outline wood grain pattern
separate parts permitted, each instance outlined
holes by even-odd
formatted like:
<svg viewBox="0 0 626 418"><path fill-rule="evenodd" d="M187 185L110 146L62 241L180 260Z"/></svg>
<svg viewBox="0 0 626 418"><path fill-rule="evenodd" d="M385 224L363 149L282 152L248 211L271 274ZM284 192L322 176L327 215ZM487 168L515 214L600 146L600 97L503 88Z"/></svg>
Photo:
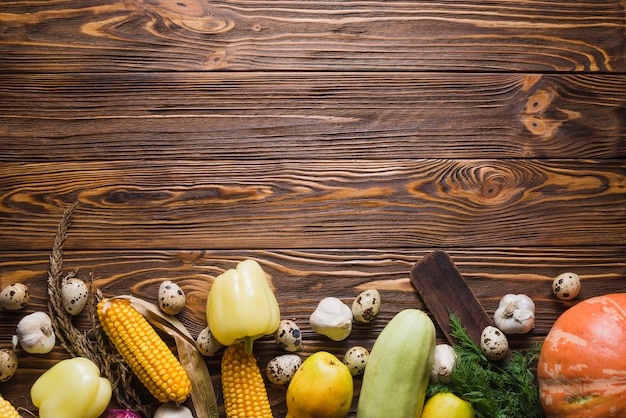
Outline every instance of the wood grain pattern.
<svg viewBox="0 0 626 418"><path fill-rule="evenodd" d="M257 258L271 278L283 317L297 319L304 336L303 357L322 349L341 355L352 345L371 347L380 330L401 308L427 308L409 279L410 268L435 249L446 250L489 316L505 293L527 293L537 304L537 324L529 335L511 337L513 349L541 342L560 313L581 299L626 289L626 6L623 0L571 1L358 1L50 0L18 0L0 3L0 288L14 282L27 283L33 296L25 312L0 311L0 349L8 346L21 315L47 307L45 282L52 243L63 209L79 201L65 248L64 266L110 295L131 293L154 303L160 280L176 280L187 294L188 304L180 317L195 337L205 325L206 295L215 276L247 257ZM311 331L307 319L321 298L335 295L347 303L368 287L382 292L383 309L373 324L356 324L348 340L336 343ZM37 376L68 354L59 345L49 356L30 355L19 349L20 370L9 382L0 383L0 393L30 416L36 414L28 393ZM581 275L584 290L574 302L557 301L551 294L551 279L568 270ZM281 351L269 336L254 346L261 367ZM275 418L286 416L285 388L269 385ZM206 360L220 396L219 354ZM354 417L361 379L355 378L355 397L349 417ZM91 325L84 314L75 323L86 331Z"/></svg>
<svg viewBox="0 0 626 418"><path fill-rule="evenodd" d="M119 248L234 248L332 248L419 246L499 246L514 242L518 245L622 245L626 243L626 170L621 162L591 162L551 161L463 160L367 161L201 162L179 161L7 164L0 167L0 219L6 231L0 238L0 248L35 249L49 248L61 212L70 202L79 201L70 248L108 249Z"/></svg>
<svg viewBox="0 0 626 418"><path fill-rule="evenodd" d="M18 159L22 161L148 159L272 159L523 158L624 158L626 154L626 75L465 74L461 73L299 73L54 74L34 75L11 74L1 77L0 86L4 100L0 101L0 132L6 140L0 142L0 160Z"/></svg>
<svg viewBox="0 0 626 418"><path fill-rule="evenodd" d="M3 55L0 65L1 72L63 72L68 66L90 72L176 70L363 70L389 70L520 71L622 71L626 70L624 3L619 1L569 2L560 1L542 2L522 1L509 3L473 1L460 3L450 0L433 2L405 1L358 1L346 3L329 0L316 2L296 1L267 2L259 1L219 2L159 0L102 0L87 2L59 0L40 2L27 1L4 3L0 19Z"/></svg>

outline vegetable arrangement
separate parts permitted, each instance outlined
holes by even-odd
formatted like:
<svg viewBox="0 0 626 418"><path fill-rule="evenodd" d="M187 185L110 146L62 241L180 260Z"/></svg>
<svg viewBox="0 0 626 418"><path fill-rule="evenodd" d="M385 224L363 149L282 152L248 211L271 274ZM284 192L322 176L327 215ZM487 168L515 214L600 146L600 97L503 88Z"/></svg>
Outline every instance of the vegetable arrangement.
<svg viewBox="0 0 626 418"><path fill-rule="evenodd" d="M542 416L536 380L531 368L538 355L538 348L534 348L526 352L514 352L512 357L502 362L495 362L487 358L480 346L468 336L457 316L451 315L450 319L453 335L457 342L454 348L456 355L456 363L449 383L435 383L428 386L429 396L442 392L451 392L468 401L474 406L476 417L481 418L538 418Z"/></svg>
<svg viewBox="0 0 626 418"><path fill-rule="evenodd" d="M521 352L510 352L507 335L531 332L535 323L535 304L527 295L504 294L493 318L496 327L485 326L478 342L472 339L454 313L449 318L455 344L436 344L435 326L427 313L414 308L397 312L377 337L370 351L364 346L351 346L341 359L326 351L317 351L304 359L298 352L303 348L302 333L295 320L281 318L280 308L265 272L257 261L247 259L215 278L205 305L207 325L195 340L175 317L186 308L185 292L173 281L162 281L156 297L158 306L128 295L105 297L96 292L97 305L90 284L77 278L74 271L62 279L60 254L71 212L67 210L55 239L48 282L49 312L35 312L24 316L18 323L12 349L0 349L0 381L7 381L17 372L17 347L31 354L46 354L60 343L72 357L57 363L38 378L29 393L40 418L218 418L216 398L203 356L221 355L221 380L226 417L273 417L265 382L286 387L287 418L345 418L352 406L355 376L363 375L356 408L357 418L400 417L445 418L529 418L610 417L622 417L626 412L626 352L622 345L626 338L626 294L606 295L576 303L555 322L543 345ZM332 341L343 341L352 333L353 320L367 325L380 313L382 295L375 289L368 289L354 298L351 305L331 295L322 299L309 317L310 329ZM31 293L25 285L13 283L0 291L0 309L16 311L27 307ZM552 283L553 295L560 300L575 300L583 284L579 276L570 272L559 275ZM262 373L253 350L254 340L271 337L287 353L270 359ZM95 329L95 342L73 327L71 318L87 309ZM145 406L132 389L129 369L153 396L156 404ZM18 411L0 395L0 417L19 418ZM152 326L172 336L177 344L176 356ZM123 408L105 411L113 399ZM106 351L110 344L121 356ZM183 404L192 399L193 412Z"/></svg>

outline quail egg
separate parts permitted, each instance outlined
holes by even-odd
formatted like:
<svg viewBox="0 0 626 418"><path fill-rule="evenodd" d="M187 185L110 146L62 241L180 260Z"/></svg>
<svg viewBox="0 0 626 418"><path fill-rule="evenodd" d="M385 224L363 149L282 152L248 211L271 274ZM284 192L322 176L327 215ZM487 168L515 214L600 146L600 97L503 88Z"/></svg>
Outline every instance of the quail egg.
<svg viewBox="0 0 626 418"><path fill-rule="evenodd" d="M8 349L0 349L0 382L6 382L14 375L17 370L18 366L18 359L16 354L14 350Z"/></svg>
<svg viewBox="0 0 626 418"><path fill-rule="evenodd" d="M27 304L30 298L29 289L25 284L19 283L14 283L8 285L0 291L0 307L7 310L18 310L24 308Z"/></svg>
<svg viewBox="0 0 626 418"><path fill-rule="evenodd" d="M158 292L158 301L160 309L167 314L174 315L178 314L184 309L186 302L186 298L182 289L175 283L169 280L161 283Z"/></svg>
<svg viewBox="0 0 626 418"><path fill-rule="evenodd" d="M289 383L302 363L302 359L296 354L285 354L273 358L267 363L266 372L268 379L272 384L283 385Z"/></svg>
<svg viewBox="0 0 626 418"><path fill-rule="evenodd" d="M367 362L369 358L369 351L365 347L359 346L354 346L349 349L345 354L343 359L343 363L348 367L352 376L356 376L361 374L364 372Z"/></svg>
<svg viewBox="0 0 626 418"><path fill-rule="evenodd" d="M302 337L300 329L294 320L281 320L278 329L275 331L274 336L277 343L280 347L287 351L292 352L298 351L301 347L302 343Z"/></svg>
<svg viewBox="0 0 626 418"><path fill-rule="evenodd" d="M221 344L216 340L208 327L205 327L199 334L196 340L196 345L198 350L202 355L207 356L211 356L213 355L222 348L222 344Z"/></svg>
<svg viewBox="0 0 626 418"><path fill-rule="evenodd" d="M565 300L570 300L575 298L581 292L582 283L580 278L577 273L567 272L559 275L555 278L552 284L553 293L558 299Z"/></svg>
<svg viewBox="0 0 626 418"><path fill-rule="evenodd" d="M381 305L380 293L375 289L370 289L362 292L354 299L352 306L352 313L355 320L365 323L369 323L378 315Z"/></svg>
<svg viewBox="0 0 626 418"><path fill-rule="evenodd" d="M508 351L509 347L507 338L503 332L494 326L488 326L483 329L480 340L481 344L481 349L484 355L489 359L495 361L502 359L505 357Z"/></svg>
<svg viewBox="0 0 626 418"><path fill-rule="evenodd" d="M78 315L84 308L88 300L89 291L87 285L83 280L73 277L64 280L61 287L61 300L65 310L72 315Z"/></svg>

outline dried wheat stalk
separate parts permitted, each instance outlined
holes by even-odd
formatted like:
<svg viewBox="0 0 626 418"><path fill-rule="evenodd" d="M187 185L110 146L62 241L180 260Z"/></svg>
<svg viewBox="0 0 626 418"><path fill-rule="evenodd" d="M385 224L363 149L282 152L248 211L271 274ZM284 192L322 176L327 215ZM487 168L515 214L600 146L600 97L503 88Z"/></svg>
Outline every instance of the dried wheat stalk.
<svg viewBox="0 0 626 418"><path fill-rule="evenodd" d="M99 296L93 292L91 277L88 284L89 290L88 309L94 335L94 341L89 337L89 333L77 329L72 322L72 316L63 307L61 296L61 288L63 281L76 275L77 269L63 277L63 249L71 219L78 202L75 202L65 210L57 229L50 258L50 266L48 274L48 307L56 335L62 345L72 357L82 356L88 358L98 365L102 373L113 385L116 401L121 406L143 414L149 416L149 408L143 405L132 384L132 374L118 354L112 350L100 326L96 313L95 305Z"/></svg>

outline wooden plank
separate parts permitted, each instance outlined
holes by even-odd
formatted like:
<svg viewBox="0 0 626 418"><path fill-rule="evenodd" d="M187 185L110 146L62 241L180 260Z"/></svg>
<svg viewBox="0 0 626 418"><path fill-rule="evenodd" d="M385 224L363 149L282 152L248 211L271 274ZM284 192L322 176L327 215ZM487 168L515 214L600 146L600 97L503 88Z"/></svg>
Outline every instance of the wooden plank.
<svg viewBox="0 0 626 418"><path fill-rule="evenodd" d="M360 71L364 68L380 70L527 71L564 71L621 72L626 71L624 2L617 0L565 2L561 1L539 2L525 1L496 2L440 0L436 2L402 1L360 1L345 3L329 0L314 2L300 1L274 2L252 1L206 2L199 0L186 0L181 2L136 0L131 1L103 0L86 2L62 0L39 2L21 0L3 4L0 19L2 30L0 72L64 72L70 70L95 72L173 70L333 70Z"/></svg>
<svg viewBox="0 0 626 418"><path fill-rule="evenodd" d="M448 254L444 251L437 250L427 254L415 263L410 272L411 282L415 287L421 298L450 345L454 346L456 341L452 334L450 319L450 315L454 314L460 321L468 336L476 343L480 345L482 330L488 326L495 326L493 321L474 294Z"/></svg>
<svg viewBox="0 0 626 418"><path fill-rule="evenodd" d="M624 245L626 241L626 194L624 190L626 168L623 161L441 160L341 161L262 161L258 162L206 161L65 162L23 164L5 163L0 168L0 221L3 226L0 249L24 250L49 248L63 209L75 200L79 201L69 248L100 249L128 248L247 249L282 248L390 248L400 246L447 246L554 245L571 247L578 245Z"/></svg>
<svg viewBox="0 0 626 418"><path fill-rule="evenodd" d="M504 158L626 158L626 75L465 74L461 73L299 73L231 73L81 74L4 75L0 81L0 133L0 160L9 161L168 159L259 159Z"/></svg>
<svg viewBox="0 0 626 418"><path fill-rule="evenodd" d="M180 317L194 336L205 326L204 308L211 281L220 273L245 258L252 257L259 260L271 278L284 318L295 318L303 333L304 345L300 354L306 356L322 348L341 356L352 344L371 348L376 337L388 321L400 310L407 307L426 308L410 282L409 273L412 265L430 252L429 248L399 248L391 250L343 250L299 251L281 250L239 251L230 249L218 251L190 251L175 249L163 251L132 250L102 251L65 251L63 268L68 272L78 268L78 276L85 279L93 277L96 285L107 294L133 294L155 303L159 281L167 279L178 282L187 295L189 302ZM564 270L578 272L584 281L580 299L615 291L625 291L623 279L626 275L625 247L533 248L507 246L502 248L468 248L446 249L488 313L492 315L501 296L508 292L524 292L535 300L537 307L537 326L529 335L511 337L511 347L523 348L542 340L558 315L578 300L568 302L556 300L551 294L551 280ZM336 296L348 303L361 291L368 288L379 288L382 298L381 314L370 324L356 324L350 338L340 343L316 336L308 324L308 317L323 296ZM29 252L2 251L0 255L0 288L12 282L26 283L32 291L31 302L24 312L0 311L0 336L13 335L16 324L25 313L46 309L45 281L49 262L47 251ZM25 392L39 375L57 361L68 354L58 346L50 355L30 355L19 350L20 372L1 388L3 396L34 411ZM257 353L261 368L274 356L282 353L270 337L257 342ZM285 416L284 389L270 384L275 416ZM216 388L220 389L219 354L206 360ZM88 329L89 321L81 314L74 323L81 328ZM438 341L443 342L443 336L438 327ZM357 394L362 379L356 377ZM74 232L71 226L69 240Z"/></svg>

